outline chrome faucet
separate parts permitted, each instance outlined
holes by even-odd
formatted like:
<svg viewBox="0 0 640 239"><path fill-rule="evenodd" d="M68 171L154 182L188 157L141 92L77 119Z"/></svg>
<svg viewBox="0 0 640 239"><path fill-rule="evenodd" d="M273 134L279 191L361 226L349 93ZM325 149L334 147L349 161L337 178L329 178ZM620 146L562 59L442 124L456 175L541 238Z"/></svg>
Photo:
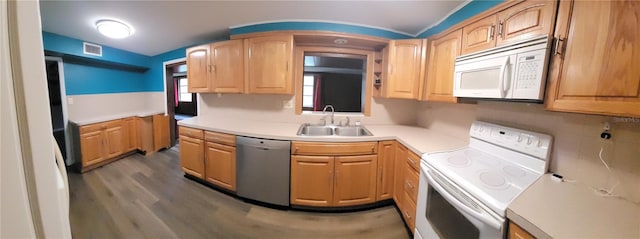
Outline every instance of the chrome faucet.
<svg viewBox="0 0 640 239"><path fill-rule="evenodd" d="M335 110L333 106L331 105L326 105L323 109L323 115L324 115L329 107L331 110L331 119L330 124L333 125L334 123L334 116ZM325 123L326 126L326 114L323 118L323 119Z"/></svg>

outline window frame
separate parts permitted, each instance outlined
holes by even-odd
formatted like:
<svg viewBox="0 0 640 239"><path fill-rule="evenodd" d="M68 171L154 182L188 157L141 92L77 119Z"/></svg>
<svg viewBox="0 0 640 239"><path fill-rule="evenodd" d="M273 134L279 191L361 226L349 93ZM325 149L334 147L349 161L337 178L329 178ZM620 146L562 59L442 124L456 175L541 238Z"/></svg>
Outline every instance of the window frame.
<svg viewBox="0 0 640 239"><path fill-rule="evenodd" d="M303 90L304 66L304 55L307 53L323 53L329 55L334 54L339 55L343 54L354 55L361 55L366 56L366 75L363 87L364 91L363 98L363 108L361 113L365 116L371 116L371 100L373 91L373 87L375 56L375 51L369 50L331 47L313 46L296 46L294 54L294 59L295 67L294 72L295 86L295 113L298 115L302 114L303 110L302 98Z"/></svg>

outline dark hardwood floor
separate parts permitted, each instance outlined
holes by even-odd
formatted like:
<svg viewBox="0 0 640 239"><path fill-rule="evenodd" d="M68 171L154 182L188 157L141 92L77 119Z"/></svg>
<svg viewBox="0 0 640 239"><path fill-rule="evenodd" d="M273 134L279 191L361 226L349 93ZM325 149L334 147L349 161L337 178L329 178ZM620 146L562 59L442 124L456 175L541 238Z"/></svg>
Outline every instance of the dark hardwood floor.
<svg viewBox="0 0 640 239"><path fill-rule="evenodd" d="M254 205L212 189L184 177L180 167L177 148L176 147L147 156L136 154L83 174L69 172L70 198L70 219L73 238L409 238L400 215L392 205L370 210L346 213L322 213L291 210L280 210Z"/></svg>

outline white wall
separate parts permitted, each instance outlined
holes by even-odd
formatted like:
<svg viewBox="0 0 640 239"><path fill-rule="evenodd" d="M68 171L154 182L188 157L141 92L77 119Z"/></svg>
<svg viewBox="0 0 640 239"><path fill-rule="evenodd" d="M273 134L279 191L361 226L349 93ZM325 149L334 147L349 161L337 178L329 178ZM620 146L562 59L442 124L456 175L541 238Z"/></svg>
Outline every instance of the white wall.
<svg viewBox="0 0 640 239"><path fill-rule="evenodd" d="M164 112L164 92L136 92L134 93L93 94L85 95L73 95L67 96L69 120L74 122L89 121L96 119L109 118L114 116L132 114L147 112Z"/></svg>
<svg viewBox="0 0 640 239"><path fill-rule="evenodd" d="M300 115L296 115L293 108L284 108L282 101L294 100L294 96L288 95L257 95L235 94L225 94L220 97L216 94L200 94L198 103L199 111L199 116L206 117L226 117L244 119L254 119L275 122L308 123L320 123L321 113L310 115L306 114ZM350 114L336 114L336 122L346 116L350 116L352 124L356 120L360 120L364 124L392 124L415 125L417 116L415 109L417 105L417 101L407 100L385 99L372 99L371 116L367 117Z"/></svg>
<svg viewBox="0 0 640 239"><path fill-rule="evenodd" d="M468 138L468 130L472 121L477 119L500 124L549 134L554 136L554 142L550 170L585 185L598 188L611 188L616 182L621 181L613 193L636 202L640 202L640 118L621 118L545 111L543 105L537 104L498 102L481 102L477 104L419 103L417 124L423 127L442 131L460 138ZM608 141L601 140L600 135L605 121L611 122L613 138ZM612 168L614 172L611 177L597 155L601 147L604 147L604 159Z"/></svg>

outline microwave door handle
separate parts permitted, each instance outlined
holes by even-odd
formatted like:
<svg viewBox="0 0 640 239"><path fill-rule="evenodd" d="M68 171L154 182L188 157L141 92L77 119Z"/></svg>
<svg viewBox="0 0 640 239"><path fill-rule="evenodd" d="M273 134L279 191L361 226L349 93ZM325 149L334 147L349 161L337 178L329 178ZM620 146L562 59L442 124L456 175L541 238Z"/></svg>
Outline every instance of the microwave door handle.
<svg viewBox="0 0 640 239"><path fill-rule="evenodd" d="M496 219L486 212L480 208L481 213L472 209L468 206L461 202L455 197L452 195L437 182L431 175L431 170L427 170L426 174L428 180L428 184L433 187L450 203L456 208L467 213L468 214L494 228L502 230L502 222Z"/></svg>
<svg viewBox="0 0 640 239"><path fill-rule="evenodd" d="M500 94L500 98L505 98L506 90L504 89L505 83L505 71L506 71L508 66L509 66L510 61L510 57L507 57L504 64L502 66L500 72L500 79L499 86Z"/></svg>

